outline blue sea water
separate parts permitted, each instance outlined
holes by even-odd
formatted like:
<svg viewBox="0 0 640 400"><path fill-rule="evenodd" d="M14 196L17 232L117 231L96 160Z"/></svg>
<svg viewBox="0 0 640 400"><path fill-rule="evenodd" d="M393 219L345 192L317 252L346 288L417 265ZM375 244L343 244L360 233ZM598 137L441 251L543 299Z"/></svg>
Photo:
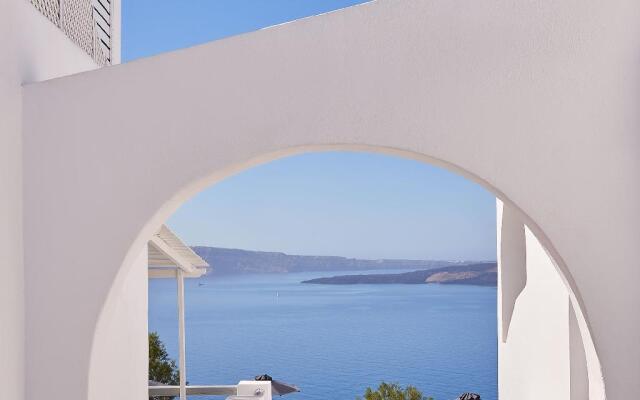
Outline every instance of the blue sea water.
<svg viewBox="0 0 640 400"><path fill-rule="evenodd" d="M363 394L365 388L383 381L414 385L437 400L452 400L465 391L480 393L483 400L497 400L497 361L496 288L443 285L320 285L300 284L302 280L329 275L325 273L296 273L209 277L186 281L187 378L190 384L233 384L256 375L267 373L277 379L298 385L303 392L287 395L287 400L352 400ZM156 279L149 282L149 330L158 332L172 357L177 358L177 330L176 285L173 279Z"/></svg>

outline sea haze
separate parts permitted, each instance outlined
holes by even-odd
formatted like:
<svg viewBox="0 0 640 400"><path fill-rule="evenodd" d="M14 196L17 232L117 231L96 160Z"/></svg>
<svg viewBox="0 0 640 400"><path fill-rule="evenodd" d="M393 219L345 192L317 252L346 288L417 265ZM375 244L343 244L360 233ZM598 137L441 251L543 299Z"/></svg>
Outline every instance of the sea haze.
<svg viewBox="0 0 640 400"><path fill-rule="evenodd" d="M299 282L325 276L323 272L230 275L188 280L186 284L187 374L189 384L233 384L263 373L299 386L303 392L286 396L291 400L352 400L363 393L366 386L375 386L382 380L414 385L437 400L450 400L466 391L481 393L483 400L497 400L497 366L496 287L446 285L307 285ZM177 358L176 284L172 279L150 280L149 293L149 330L159 332L172 357Z"/></svg>
<svg viewBox="0 0 640 400"><path fill-rule="evenodd" d="M427 260L383 259L376 260L349 258L334 256L293 255L277 252L270 252L220 248L203 246L195 246L191 248L213 268L210 272L209 277L228 274L265 273L315 272L320 271L362 271L392 269L427 269L458 265L464 263L460 261Z"/></svg>

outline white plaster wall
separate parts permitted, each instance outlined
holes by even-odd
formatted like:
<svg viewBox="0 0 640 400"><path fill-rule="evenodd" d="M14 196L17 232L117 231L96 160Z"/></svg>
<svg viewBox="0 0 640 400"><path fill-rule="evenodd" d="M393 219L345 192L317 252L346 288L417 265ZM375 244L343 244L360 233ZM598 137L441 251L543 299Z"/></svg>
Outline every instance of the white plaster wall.
<svg viewBox="0 0 640 400"><path fill-rule="evenodd" d="M5 38L7 45L15 48L11 58L3 56L2 68L9 68L17 71L18 81L12 84L19 86L96 69L96 64L84 51L64 35L59 29L32 6L28 0L4 0L4 5L9 11L7 24L11 27L9 35ZM3 14L2 19L7 17Z"/></svg>
<svg viewBox="0 0 640 400"><path fill-rule="evenodd" d="M0 62L0 277L0 353L0 386L4 388L7 398L24 399L24 317L22 215L22 169L20 120L21 110L21 97L18 65ZM0 5L0 54L10 59L17 58L17 50L15 45L10 39L10 35L14 28L13 9L8 2L2 1Z"/></svg>
<svg viewBox="0 0 640 400"><path fill-rule="evenodd" d="M97 400L130 399L144 399L148 397L148 269L147 248L145 247L135 261L132 268L117 277L111 292L110 300L103 310L101 318L97 326L94 341L94 362L89 372L94 384L89 386L89 398ZM108 377L109 379L97 379L100 377Z"/></svg>
<svg viewBox="0 0 640 400"><path fill-rule="evenodd" d="M498 285L497 311L498 319L498 338L503 343L507 341L510 324L515 310L516 300L523 290L527 282L525 226L518 210L505 204L497 198L496 205L497 233L496 231L497 243Z"/></svg>
<svg viewBox="0 0 640 400"><path fill-rule="evenodd" d="M592 398L598 398L597 388L594 388L592 396L590 393L589 374L585 349L579 325L578 318L572 304L570 305L569 326L569 338L570 344L569 348L570 356L570 382L571 400L586 400ZM594 379L594 385L598 385L597 379Z"/></svg>
<svg viewBox="0 0 640 400"><path fill-rule="evenodd" d="M553 262L541 244L524 224L523 220L513 208L497 200L498 283L499 391L501 398L530 399L538 398L584 400L589 399L589 379L586 356L579 321L570 299L570 292ZM593 359L593 399L602 398L602 384L598 361Z"/></svg>
<svg viewBox="0 0 640 400"><path fill-rule="evenodd" d="M22 84L88 70L96 67L90 58L70 42L45 18L39 14L27 0L2 0L0 4L0 277L0 386L2 390L1 398L20 400L24 398L25 388L25 309L23 256L22 153Z"/></svg>
<svg viewBox="0 0 640 400"><path fill-rule="evenodd" d="M526 244L526 271L527 279L525 287L516 300L506 342L499 341L499 395L501 399L537 400L542 399L570 399L571 387L569 324L569 297L568 292L555 267L542 246L531 232L525 228ZM509 265L501 265L505 270Z"/></svg>
<svg viewBox="0 0 640 400"><path fill-rule="evenodd" d="M640 240L640 128L640 3L636 0L589 0L514 2L505 0L459 1L383 0L346 10L115 67L29 86L25 91L25 225L28 345L28 385L31 399L56 398L58 382L72 374L77 385L65 388L65 399L87 399L93 334L118 270L131 268L134 259L163 220L191 195L231 173L263 161L306 150L339 149L377 150L435 162L471 177L523 212L523 220L550 252L583 309L577 311L590 322L588 357L599 354L609 399L628 399L640 392L639 291L638 244ZM51 323L69 318L73 314L72 327ZM102 255L90 268L82 261ZM58 346L73 341L73 352Z"/></svg>

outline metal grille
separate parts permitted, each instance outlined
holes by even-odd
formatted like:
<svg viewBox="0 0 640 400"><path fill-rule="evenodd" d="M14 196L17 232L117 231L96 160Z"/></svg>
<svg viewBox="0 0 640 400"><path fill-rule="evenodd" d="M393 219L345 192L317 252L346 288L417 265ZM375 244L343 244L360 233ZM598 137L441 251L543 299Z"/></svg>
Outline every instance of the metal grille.
<svg viewBox="0 0 640 400"><path fill-rule="evenodd" d="M109 65L111 61L111 0L29 0L36 8L63 31L68 37L88 54L100 65Z"/></svg>
<svg viewBox="0 0 640 400"><path fill-rule="evenodd" d="M100 60L104 59L104 63L102 65L111 63L111 15L112 9L111 4L111 0L92 0L93 15L94 21L94 49L97 54L93 57Z"/></svg>

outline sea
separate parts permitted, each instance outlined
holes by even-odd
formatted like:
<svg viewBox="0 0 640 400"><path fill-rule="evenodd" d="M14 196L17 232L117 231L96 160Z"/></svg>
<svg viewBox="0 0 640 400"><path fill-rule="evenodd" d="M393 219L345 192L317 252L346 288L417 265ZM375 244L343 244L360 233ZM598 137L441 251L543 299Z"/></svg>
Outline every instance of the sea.
<svg viewBox="0 0 640 400"><path fill-rule="evenodd" d="M483 400L497 400L497 353L496 288L460 285L330 285L302 284L303 280L342 273L303 273L212 276L187 280L185 284L186 349L187 381L195 385L231 385L265 373L278 380L298 386L302 392L286 395L286 400L353 400L363 395L367 387L376 387L382 381L414 386L436 400L452 400L464 392L479 393ZM173 279L152 279L149 285L149 330L158 332L171 357L177 360L178 338L176 284ZM190 397L203 400L216 397Z"/></svg>

